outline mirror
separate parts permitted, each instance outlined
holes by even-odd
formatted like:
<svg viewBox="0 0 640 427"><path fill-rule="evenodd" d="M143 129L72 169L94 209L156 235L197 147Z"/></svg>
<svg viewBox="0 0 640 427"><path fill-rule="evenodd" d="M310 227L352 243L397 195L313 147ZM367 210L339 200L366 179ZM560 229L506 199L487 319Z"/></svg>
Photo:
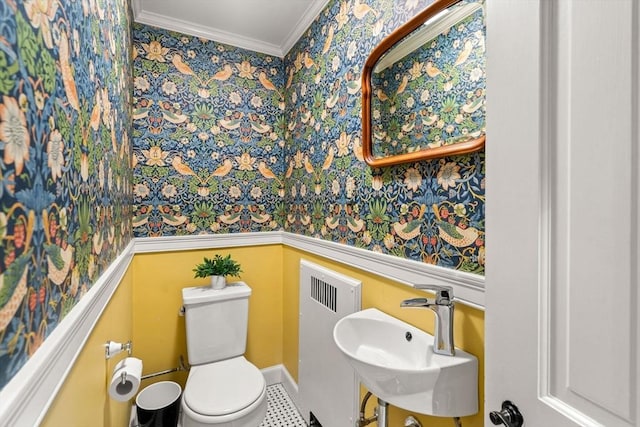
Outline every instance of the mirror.
<svg viewBox="0 0 640 427"><path fill-rule="evenodd" d="M372 51L365 64L362 80L363 95L363 152L365 160L370 166L377 167L468 153L483 148L485 141L485 59L483 3L473 1L437 0L415 17L388 36Z"/></svg>

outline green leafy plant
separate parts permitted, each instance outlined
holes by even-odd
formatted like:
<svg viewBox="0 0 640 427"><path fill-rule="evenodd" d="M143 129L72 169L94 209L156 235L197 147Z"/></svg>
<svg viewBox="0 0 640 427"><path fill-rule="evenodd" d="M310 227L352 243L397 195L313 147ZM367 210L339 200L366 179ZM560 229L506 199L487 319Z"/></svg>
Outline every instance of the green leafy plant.
<svg viewBox="0 0 640 427"><path fill-rule="evenodd" d="M224 257L220 255L215 255L213 259L211 259L204 257L203 262L199 264L193 269L196 278L202 278L212 276L230 276L239 277L239 273L242 272L240 264L231 258L230 253Z"/></svg>

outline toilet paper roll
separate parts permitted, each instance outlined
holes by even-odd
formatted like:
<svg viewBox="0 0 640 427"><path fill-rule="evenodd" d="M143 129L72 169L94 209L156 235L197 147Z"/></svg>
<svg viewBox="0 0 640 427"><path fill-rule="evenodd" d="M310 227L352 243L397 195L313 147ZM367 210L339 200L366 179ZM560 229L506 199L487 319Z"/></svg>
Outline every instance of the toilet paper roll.
<svg viewBox="0 0 640 427"><path fill-rule="evenodd" d="M109 395L115 400L123 402L132 398L137 392L139 388L142 372L142 360L132 357L127 357L119 362L114 369L109 388Z"/></svg>

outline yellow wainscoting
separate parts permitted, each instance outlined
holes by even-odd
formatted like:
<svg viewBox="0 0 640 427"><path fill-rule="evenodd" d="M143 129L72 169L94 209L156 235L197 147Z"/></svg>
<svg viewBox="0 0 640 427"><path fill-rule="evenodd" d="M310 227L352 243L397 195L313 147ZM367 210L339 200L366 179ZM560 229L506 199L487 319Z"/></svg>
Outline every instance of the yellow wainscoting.
<svg viewBox="0 0 640 427"><path fill-rule="evenodd" d="M133 271L130 265L112 298L102 314L59 392L58 392L41 425L45 427L108 427L128 425L131 408L128 402L123 403L110 399L107 390L114 368L118 361L127 356L125 351L106 361L104 344L109 340L124 342L132 339L132 305Z"/></svg>
<svg viewBox="0 0 640 427"><path fill-rule="evenodd" d="M239 280L246 282L252 289L249 308L249 321L246 357L260 369L282 363L282 244L221 249L169 252L135 255L133 263L134 268L133 313L133 336L136 355L144 361L144 374L176 368L180 354L187 360L184 318L178 314L182 305L181 288L208 285L208 279L194 279L193 267L205 257L210 258L217 254L224 255L229 254L240 263L243 271ZM185 373L160 376L143 382L145 386L160 380L174 380L184 385L186 377ZM238 279L228 278L233 281Z"/></svg>
<svg viewBox="0 0 640 427"><path fill-rule="evenodd" d="M424 292L413 290L406 286L359 269L346 266L336 261L282 245L267 245L252 247L137 254L108 306L105 310L71 372L48 412L42 425L46 427L71 426L109 427L126 424L129 416L130 404L115 402L108 397L107 386L114 366L124 355L105 361L103 344L108 340L133 340L135 356L144 360L144 374L175 368L180 355L187 357L183 316L179 316L182 287L207 285L207 279L194 279L192 269L203 257L229 253L242 264L242 278L253 290L250 302L249 327L246 357L261 369L283 363L296 382L298 371L299 261L303 258L362 281L362 308L375 307L428 332L433 332L434 316L428 311L402 309L398 306L403 299L424 296ZM479 414L461 419L464 427L479 427L483 425L484 375L484 312L459 304L456 309L454 334L457 346L477 356L479 360ZM451 427L451 419L422 416L415 416L425 425L436 427ZM389 413L389 426L403 425L406 411L391 406ZM184 385L186 373L166 375L143 381L142 387L161 380L174 380ZM368 404L368 417L375 405L373 398Z"/></svg>

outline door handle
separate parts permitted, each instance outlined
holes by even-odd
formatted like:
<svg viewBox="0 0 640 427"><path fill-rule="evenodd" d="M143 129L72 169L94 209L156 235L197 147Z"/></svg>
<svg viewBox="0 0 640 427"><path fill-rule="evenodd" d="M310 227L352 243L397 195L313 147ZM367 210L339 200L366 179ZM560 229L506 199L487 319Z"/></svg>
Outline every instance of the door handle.
<svg viewBox="0 0 640 427"><path fill-rule="evenodd" d="M494 411L490 412L490 418L491 422L495 425L503 425L506 427L519 427L523 426L523 419L522 415L516 405L506 399L502 404L502 407L500 411Z"/></svg>

